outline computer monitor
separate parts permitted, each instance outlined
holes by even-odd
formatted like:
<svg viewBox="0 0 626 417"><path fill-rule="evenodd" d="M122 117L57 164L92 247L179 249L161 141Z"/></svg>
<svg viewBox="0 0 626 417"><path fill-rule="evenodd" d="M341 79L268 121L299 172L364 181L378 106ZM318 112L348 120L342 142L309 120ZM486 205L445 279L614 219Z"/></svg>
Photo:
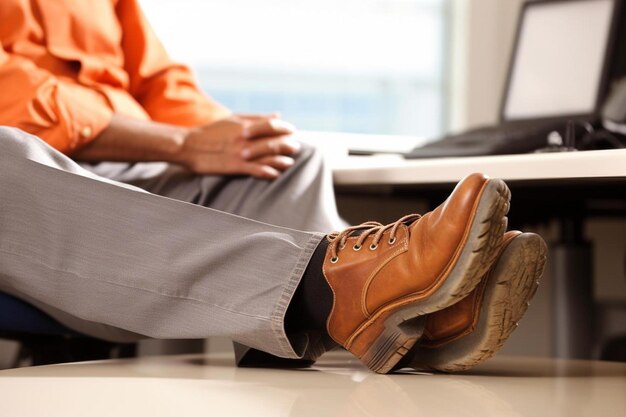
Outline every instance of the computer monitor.
<svg viewBox="0 0 626 417"><path fill-rule="evenodd" d="M608 56L612 41L611 37L618 0L546 0L526 3L522 11L501 111L501 121L507 121L566 117L578 115L591 115L597 111L608 73Z"/></svg>

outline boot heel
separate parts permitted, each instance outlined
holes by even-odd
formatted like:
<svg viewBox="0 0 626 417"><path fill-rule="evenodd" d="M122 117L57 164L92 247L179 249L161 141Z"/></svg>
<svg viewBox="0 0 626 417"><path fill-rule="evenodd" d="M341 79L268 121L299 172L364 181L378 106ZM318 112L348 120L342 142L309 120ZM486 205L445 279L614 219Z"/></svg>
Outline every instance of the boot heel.
<svg viewBox="0 0 626 417"><path fill-rule="evenodd" d="M425 325L425 319L421 317L398 323L391 317L385 321L385 326L381 334L375 337L375 339L360 358L362 362L372 370L377 373L385 374L391 371L395 366L414 345L422 335ZM367 329L356 338L353 343L355 345L364 340L371 340L374 329Z"/></svg>

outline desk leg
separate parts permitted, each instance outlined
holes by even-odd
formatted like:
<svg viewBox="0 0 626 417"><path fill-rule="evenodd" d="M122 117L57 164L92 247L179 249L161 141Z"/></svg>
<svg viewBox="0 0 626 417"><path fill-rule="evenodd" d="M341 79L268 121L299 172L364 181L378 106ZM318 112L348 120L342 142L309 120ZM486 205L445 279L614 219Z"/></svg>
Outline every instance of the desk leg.
<svg viewBox="0 0 626 417"><path fill-rule="evenodd" d="M582 225L579 219L565 218L560 220L561 235L560 242L551 248L550 259L551 271L554 284L553 289L553 306L554 310L553 323L553 342L554 356L562 358L571 358L590 359L594 340L593 315L592 260L591 245L582 238Z"/></svg>

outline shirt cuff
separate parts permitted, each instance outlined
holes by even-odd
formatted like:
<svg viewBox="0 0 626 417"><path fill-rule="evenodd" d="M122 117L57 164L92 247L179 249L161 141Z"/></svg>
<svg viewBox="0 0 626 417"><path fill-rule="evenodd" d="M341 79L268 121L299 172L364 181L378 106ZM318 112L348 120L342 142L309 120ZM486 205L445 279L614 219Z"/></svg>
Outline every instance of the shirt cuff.
<svg viewBox="0 0 626 417"><path fill-rule="evenodd" d="M68 136L68 144L66 152L72 152L82 147L97 137L109 124L113 115L113 110L105 96L101 93L95 90L79 85L69 84L59 84L57 94L59 95L58 100L62 103L69 103L66 107L67 114L66 117L66 129Z"/></svg>

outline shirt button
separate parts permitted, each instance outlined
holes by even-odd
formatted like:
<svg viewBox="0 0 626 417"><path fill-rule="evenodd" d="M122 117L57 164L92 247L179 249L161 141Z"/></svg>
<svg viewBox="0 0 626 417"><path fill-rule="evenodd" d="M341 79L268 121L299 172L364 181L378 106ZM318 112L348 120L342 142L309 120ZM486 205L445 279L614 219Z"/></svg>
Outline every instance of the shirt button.
<svg viewBox="0 0 626 417"><path fill-rule="evenodd" d="M86 126L82 128L80 132L81 136L86 139L90 138L92 134L92 128L88 126Z"/></svg>

